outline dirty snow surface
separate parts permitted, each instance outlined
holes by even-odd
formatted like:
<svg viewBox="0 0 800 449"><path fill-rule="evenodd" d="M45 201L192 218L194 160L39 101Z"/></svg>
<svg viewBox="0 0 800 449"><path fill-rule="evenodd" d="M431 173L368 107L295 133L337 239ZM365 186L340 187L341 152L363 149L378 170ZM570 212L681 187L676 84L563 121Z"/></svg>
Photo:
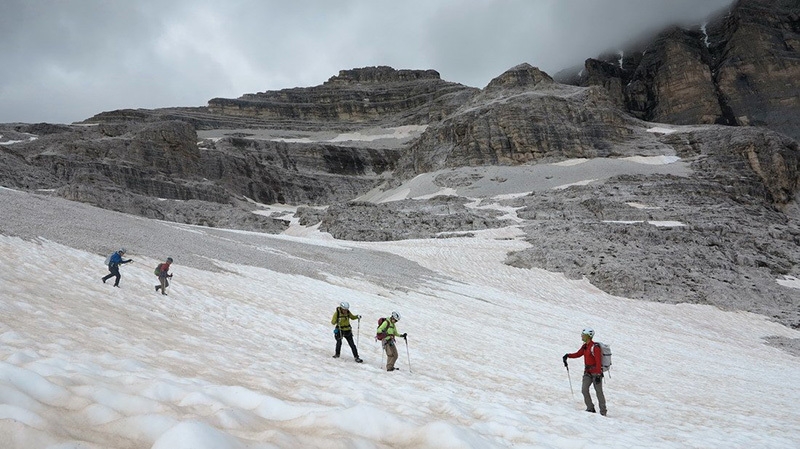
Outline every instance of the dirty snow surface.
<svg viewBox="0 0 800 449"><path fill-rule="evenodd" d="M584 281L572 281L546 271L517 269L503 264L506 252L526 247L515 228L478 232L471 238L365 243L340 242L312 229L279 236L193 227L127 216L57 199L0 189L0 402L0 448L98 449L103 448L209 449L272 448L529 448L634 447L644 448L727 447L795 448L800 434L800 391L795 388L800 359L764 343L766 337L799 338L800 333L749 313L721 311L708 306L647 303L606 295ZM605 382L609 416L585 413L580 391L582 360L572 358L567 372L561 355L579 349L581 328L594 327L597 339L613 346L613 367ZM394 310L402 315L397 327L409 337L398 344L400 372L381 369L385 359L373 337L378 318ZM363 364L356 364L346 344L335 360L331 320L336 305L345 299L363 319L352 324ZM104 257L122 245L134 262L122 266L121 289L102 283ZM173 283L165 297L154 292L153 266L168 256L175 258Z"/></svg>

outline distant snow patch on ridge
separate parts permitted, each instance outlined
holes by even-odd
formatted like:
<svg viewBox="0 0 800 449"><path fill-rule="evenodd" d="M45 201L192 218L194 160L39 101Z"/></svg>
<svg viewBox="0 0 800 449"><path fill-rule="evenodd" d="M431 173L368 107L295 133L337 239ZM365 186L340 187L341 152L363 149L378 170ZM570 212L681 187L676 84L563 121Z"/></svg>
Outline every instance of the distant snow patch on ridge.
<svg viewBox="0 0 800 449"><path fill-rule="evenodd" d="M706 47L710 47L710 43L709 38L707 31L707 22L703 22L701 26L701 30L704 36L703 40Z"/></svg>
<svg viewBox="0 0 800 449"><path fill-rule="evenodd" d="M626 204L634 208L641 209L660 209L660 207L653 206L649 206L644 204L633 202L628 202L624 204Z"/></svg>
<svg viewBox="0 0 800 449"><path fill-rule="evenodd" d="M687 225L683 223L676 221L647 221L647 223L657 227L683 227Z"/></svg>
<svg viewBox="0 0 800 449"><path fill-rule="evenodd" d="M647 221L635 220L631 221L619 220L604 220L603 223L628 224L646 223L658 227L683 227L687 225L683 223L676 221Z"/></svg>
<svg viewBox="0 0 800 449"><path fill-rule="evenodd" d="M427 125L407 125L403 126L390 128L365 130L339 134L332 138L326 138L319 136L290 138L284 137L276 137L268 140L292 143L309 143L320 142L329 143L352 142L356 141L363 142L371 142L384 139L399 140L407 139L418 136L427 129Z"/></svg>
<svg viewBox="0 0 800 449"><path fill-rule="evenodd" d="M778 284L787 287L791 288L800 289L800 279L796 278L796 277L784 275L784 279L780 279L776 280Z"/></svg>
<svg viewBox="0 0 800 449"><path fill-rule="evenodd" d="M680 157L674 156L669 156L664 155L660 156L634 156L630 157L622 158L624 160L642 164L653 165L662 165L671 164L676 162L680 160Z"/></svg>
<svg viewBox="0 0 800 449"><path fill-rule="evenodd" d="M373 134L358 132L340 134L326 142L363 141L372 141L382 139L404 139L418 135L425 131L427 129L427 125L407 125L398 127L385 129L384 131L389 131L388 133L378 134Z"/></svg>
<svg viewBox="0 0 800 449"><path fill-rule="evenodd" d="M597 181L597 179L590 179L586 180L582 180L577 182L567 184L559 185L552 188L555 190L561 190L574 186L584 186L589 184L592 182Z"/></svg>
<svg viewBox="0 0 800 449"><path fill-rule="evenodd" d="M575 159L571 159L551 164L551 165L567 167L581 164L589 161L589 159L583 158L577 158Z"/></svg>
<svg viewBox="0 0 800 449"><path fill-rule="evenodd" d="M677 130L663 127L653 127L646 130L647 132L665 134L671 134L677 132Z"/></svg>
<svg viewBox="0 0 800 449"><path fill-rule="evenodd" d="M658 156L650 158L641 157L632 159L609 158L574 159L552 163L545 163L532 165L464 167L445 169L418 175L399 186L386 190L378 187L356 199L378 203L413 198L419 198L440 195L455 195L476 198L492 198L503 195L520 196L533 192L589 185L620 175L660 175L687 176L691 171L687 163L674 156Z"/></svg>
<svg viewBox="0 0 800 449"><path fill-rule="evenodd" d="M29 135L28 139L24 140L9 140L4 142L0 142L0 145L10 145L18 143L25 142L33 141L38 139L38 136L27 134ZM0 139L4 138L2 137L4 136L0 135Z"/></svg>

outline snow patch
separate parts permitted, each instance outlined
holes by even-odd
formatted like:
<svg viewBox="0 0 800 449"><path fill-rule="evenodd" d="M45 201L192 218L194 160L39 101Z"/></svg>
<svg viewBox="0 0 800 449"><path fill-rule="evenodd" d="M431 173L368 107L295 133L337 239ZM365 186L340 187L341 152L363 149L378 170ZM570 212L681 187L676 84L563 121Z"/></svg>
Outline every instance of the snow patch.
<svg viewBox="0 0 800 449"><path fill-rule="evenodd" d="M707 31L707 22L703 22L701 26L701 30L703 34L703 40L706 47L710 47L709 37Z"/></svg>
<svg viewBox="0 0 800 449"><path fill-rule="evenodd" d="M588 180L584 180L572 183L566 184L561 185L553 187L554 190L561 190L566 189L573 186L584 186L589 184L592 182L597 181L597 179L590 179Z"/></svg>
<svg viewBox="0 0 800 449"><path fill-rule="evenodd" d="M628 202L624 204L626 204L634 208L641 209L660 209L660 207L652 206L650 206L643 204L635 202Z"/></svg>
<svg viewBox="0 0 800 449"><path fill-rule="evenodd" d="M629 224L646 223L658 227L681 227L686 226L684 223L676 221L651 221L633 220L629 221L625 220L603 220L604 223Z"/></svg>
<svg viewBox="0 0 800 449"><path fill-rule="evenodd" d="M653 128L649 128L646 130L647 132L665 134L671 134L677 132L677 130L663 127L651 127Z"/></svg>
<svg viewBox="0 0 800 449"><path fill-rule="evenodd" d="M800 289L800 279L796 278L796 277L784 275L784 279L780 279L776 280L778 284L787 287L798 289Z"/></svg>
<svg viewBox="0 0 800 449"><path fill-rule="evenodd" d="M578 158L574 159L571 159L554 163L550 164L556 166L561 166L566 167L573 166L585 163L589 161L589 159L585 158Z"/></svg>
<svg viewBox="0 0 800 449"><path fill-rule="evenodd" d="M683 227L687 225L683 223L676 221L648 221L647 223L657 227Z"/></svg>
<svg viewBox="0 0 800 449"><path fill-rule="evenodd" d="M641 164L652 165L665 165L674 163L680 161L680 157L674 156L669 156L664 155L660 156L636 156L621 158L624 160Z"/></svg>

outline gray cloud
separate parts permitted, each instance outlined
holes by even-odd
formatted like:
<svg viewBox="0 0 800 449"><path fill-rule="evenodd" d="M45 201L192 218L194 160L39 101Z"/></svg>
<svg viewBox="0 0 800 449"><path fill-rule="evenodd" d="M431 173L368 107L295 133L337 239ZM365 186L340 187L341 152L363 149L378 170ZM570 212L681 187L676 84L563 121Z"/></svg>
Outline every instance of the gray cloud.
<svg viewBox="0 0 800 449"><path fill-rule="evenodd" d="M405 0L307 0L303 1L255 0L168 0L111 1L97 0L4 0L0 6L0 122L73 122L101 112L121 108L151 108L173 106L202 106L212 97L236 97L249 92L318 85L342 69L378 65L400 68L438 70L444 79L480 88L509 68L525 61L552 74L607 50L620 47L633 36L674 23L698 24L711 13L729 6L734 0Z"/></svg>

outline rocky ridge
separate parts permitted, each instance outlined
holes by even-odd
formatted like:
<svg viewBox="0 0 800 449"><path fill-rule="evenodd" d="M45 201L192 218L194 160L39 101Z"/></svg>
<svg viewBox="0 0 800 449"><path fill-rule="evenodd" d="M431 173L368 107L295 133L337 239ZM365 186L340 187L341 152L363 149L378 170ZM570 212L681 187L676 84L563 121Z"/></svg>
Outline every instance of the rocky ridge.
<svg viewBox="0 0 800 449"><path fill-rule="evenodd" d="M795 118L800 112L800 3L792 0L739 0L730 11L695 29L672 28L661 33L653 40L631 46L618 54L612 53L588 60L578 76L569 71L559 74L558 79L583 86L601 86L609 92L613 102L639 118L650 121L677 124L714 123L745 126L758 125L786 134L796 139L800 138L800 129Z"/></svg>

